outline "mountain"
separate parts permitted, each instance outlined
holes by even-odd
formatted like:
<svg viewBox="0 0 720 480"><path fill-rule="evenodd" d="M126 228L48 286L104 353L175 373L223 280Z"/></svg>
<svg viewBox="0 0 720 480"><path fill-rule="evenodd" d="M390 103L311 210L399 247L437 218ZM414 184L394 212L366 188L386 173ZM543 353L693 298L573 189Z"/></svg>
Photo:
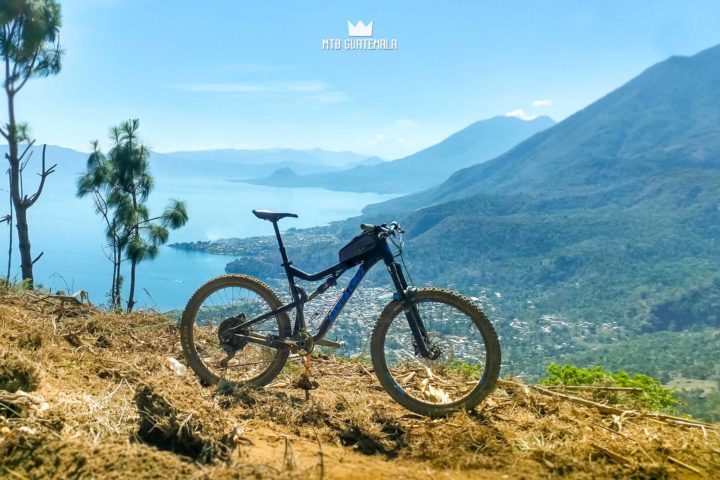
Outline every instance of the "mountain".
<svg viewBox="0 0 720 480"><path fill-rule="evenodd" d="M480 288L501 295L489 302L503 321L498 330L513 342L506 343L509 368L532 373L533 365L557 360L560 355L572 355L589 363L603 361L602 357L578 352L602 352L596 347L643 335L638 342L649 342L661 331L681 345L684 333L705 329L719 333L718 297L720 253L720 85L720 45L688 57L672 57L654 66L583 110L490 161L456 172L446 182L432 189L366 208L363 221L398 218L408 232L410 269L420 282L443 283L469 290ZM661 371L676 375L669 349L643 365L647 373ZM704 366L701 380L718 379L719 363ZM698 366L704 361L698 352L689 354Z"/></svg>
<svg viewBox="0 0 720 480"><path fill-rule="evenodd" d="M153 152L151 156L151 169L154 174L164 176L188 176L220 177L226 179L242 179L267 174L279 169L291 169L305 174L334 171L357 165L372 165L384 161L378 157L371 157L351 152L335 152L318 149L306 150L276 149L263 149L261 150L214 150L162 153ZM84 171L89 153L48 144L46 154L46 161L48 166L58 163L55 175L74 179ZM42 154L42 145L37 145L31 148L32 155L29 165L29 171L39 171ZM4 156L8 146L0 146L0 153Z"/></svg>
<svg viewBox="0 0 720 480"><path fill-rule="evenodd" d="M383 160L378 158L347 151L337 152L320 149L312 149L304 150L275 148L276 149L224 149L189 151L176 151L162 155L167 155L188 160L203 161L210 157L216 162L223 163L240 163L250 165L260 165L287 162L333 168L347 168L370 161L370 163Z"/></svg>
<svg viewBox="0 0 720 480"><path fill-rule="evenodd" d="M546 200L573 197L573 205L582 199L589 202L610 202L633 197L638 200L651 183L660 183L675 176L689 174L701 177L720 168L720 45L691 57L674 57L653 66L626 84L569 118L521 143L506 153L490 161L455 172L446 182L429 190L389 202L367 211L410 209L468 197L474 194L525 194L541 196Z"/></svg>
<svg viewBox="0 0 720 480"><path fill-rule="evenodd" d="M384 161L377 157L371 157L351 152L335 152L318 149L306 150L280 149L239 150L226 149L184 152L153 153L153 168L160 172L170 175L221 176L227 179L243 179L267 175L279 169L289 168L301 174L311 174L335 171L359 165L373 164Z"/></svg>
<svg viewBox="0 0 720 480"><path fill-rule="evenodd" d="M47 167L57 164L55 171L49 178L47 182L56 181L61 178L63 182L74 181L82 172L85 168L89 153L82 152L67 148L54 145L47 145L45 158ZM35 144L29 151L25 157L28 161L24 177L26 184L36 185L38 176L35 174L41 171L43 146ZM7 162L5 156L8 151L8 145L0 145L0 154L3 162ZM21 153L25 146L21 146ZM7 175L4 180L7 181Z"/></svg>
<svg viewBox="0 0 720 480"><path fill-rule="evenodd" d="M298 179L294 186L303 187L320 187L332 190L387 193L400 193L417 191L438 184L456 170L486 161L506 151L518 143L555 124L551 118L544 116L528 121L506 116L500 116L474 123L437 144L401 159L368 166L363 165L337 172L308 175ZM250 183L278 186L288 186L282 178L272 176L254 180Z"/></svg>
<svg viewBox="0 0 720 480"><path fill-rule="evenodd" d="M303 177L299 175L290 167L285 167L274 171L270 176L266 177L267 185L270 185L278 187L296 187L303 182ZM255 183L255 180L244 180L242 182Z"/></svg>

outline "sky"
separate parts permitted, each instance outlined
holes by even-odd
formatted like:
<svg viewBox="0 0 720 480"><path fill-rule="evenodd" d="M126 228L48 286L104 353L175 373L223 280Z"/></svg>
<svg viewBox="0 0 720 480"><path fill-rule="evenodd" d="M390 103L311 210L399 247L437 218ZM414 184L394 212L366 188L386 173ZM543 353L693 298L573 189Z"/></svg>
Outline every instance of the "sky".
<svg viewBox="0 0 720 480"><path fill-rule="evenodd" d="M431 145L477 120L508 114L526 118L546 114L559 121L600 98L655 63L673 55L691 55L720 42L720 2L707 0L467 1L307 1L171 0L60 0L64 19L60 37L65 52L63 69L58 76L30 81L16 99L19 120L28 122L37 141L87 151L92 139L106 141L109 128L128 118L140 118L142 138L157 152L222 148L319 148L398 158ZM397 40L396 50L323 50L323 39L348 39L348 21L373 22L373 39ZM6 110L4 98L0 100L0 113Z"/></svg>

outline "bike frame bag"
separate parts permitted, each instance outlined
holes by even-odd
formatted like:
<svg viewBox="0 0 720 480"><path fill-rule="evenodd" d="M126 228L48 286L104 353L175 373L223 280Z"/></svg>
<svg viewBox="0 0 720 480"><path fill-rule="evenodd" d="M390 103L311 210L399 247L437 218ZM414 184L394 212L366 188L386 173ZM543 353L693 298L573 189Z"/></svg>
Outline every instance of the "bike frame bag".
<svg viewBox="0 0 720 480"><path fill-rule="evenodd" d="M363 255L377 247L377 239L374 233L367 232L353 238L349 243L340 249L339 254L339 259L341 263L352 264L358 262L362 259Z"/></svg>

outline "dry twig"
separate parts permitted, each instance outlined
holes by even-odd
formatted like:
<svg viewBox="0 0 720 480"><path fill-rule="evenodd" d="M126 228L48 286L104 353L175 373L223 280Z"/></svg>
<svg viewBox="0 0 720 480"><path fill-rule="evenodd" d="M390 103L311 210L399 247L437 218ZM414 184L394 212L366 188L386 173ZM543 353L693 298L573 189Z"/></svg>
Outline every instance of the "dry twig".
<svg viewBox="0 0 720 480"><path fill-rule="evenodd" d="M642 392L642 389L637 387L626 387L604 386L575 386L555 385L550 386L545 386L546 389L551 390L566 390L589 391L612 391L627 392L638 393Z"/></svg>
<svg viewBox="0 0 720 480"><path fill-rule="evenodd" d="M667 457L668 461L682 467L687 469L701 476L704 474L698 469L673 457L668 455Z"/></svg>
<svg viewBox="0 0 720 480"><path fill-rule="evenodd" d="M318 447L320 474L320 480L324 480L324 454L321 442L320 441L315 428L313 427L312 429L315 439L317 443Z"/></svg>
<svg viewBox="0 0 720 480"><path fill-rule="evenodd" d="M632 465L631 460L624 456L618 453L612 451L600 445L593 442L590 442L589 444L609 457L617 463L626 464L624 465L630 466Z"/></svg>

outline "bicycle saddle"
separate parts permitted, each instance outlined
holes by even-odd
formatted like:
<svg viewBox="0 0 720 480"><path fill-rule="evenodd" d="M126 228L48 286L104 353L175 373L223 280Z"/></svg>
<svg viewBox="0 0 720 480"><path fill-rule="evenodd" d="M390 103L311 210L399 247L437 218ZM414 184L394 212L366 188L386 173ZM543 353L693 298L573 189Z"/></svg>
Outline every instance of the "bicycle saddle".
<svg viewBox="0 0 720 480"><path fill-rule="evenodd" d="M281 219L287 217L298 218L298 215L293 213L277 213L265 210L257 210L253 209L252 212L257 218L273 222L276 222Z"/></svg>

